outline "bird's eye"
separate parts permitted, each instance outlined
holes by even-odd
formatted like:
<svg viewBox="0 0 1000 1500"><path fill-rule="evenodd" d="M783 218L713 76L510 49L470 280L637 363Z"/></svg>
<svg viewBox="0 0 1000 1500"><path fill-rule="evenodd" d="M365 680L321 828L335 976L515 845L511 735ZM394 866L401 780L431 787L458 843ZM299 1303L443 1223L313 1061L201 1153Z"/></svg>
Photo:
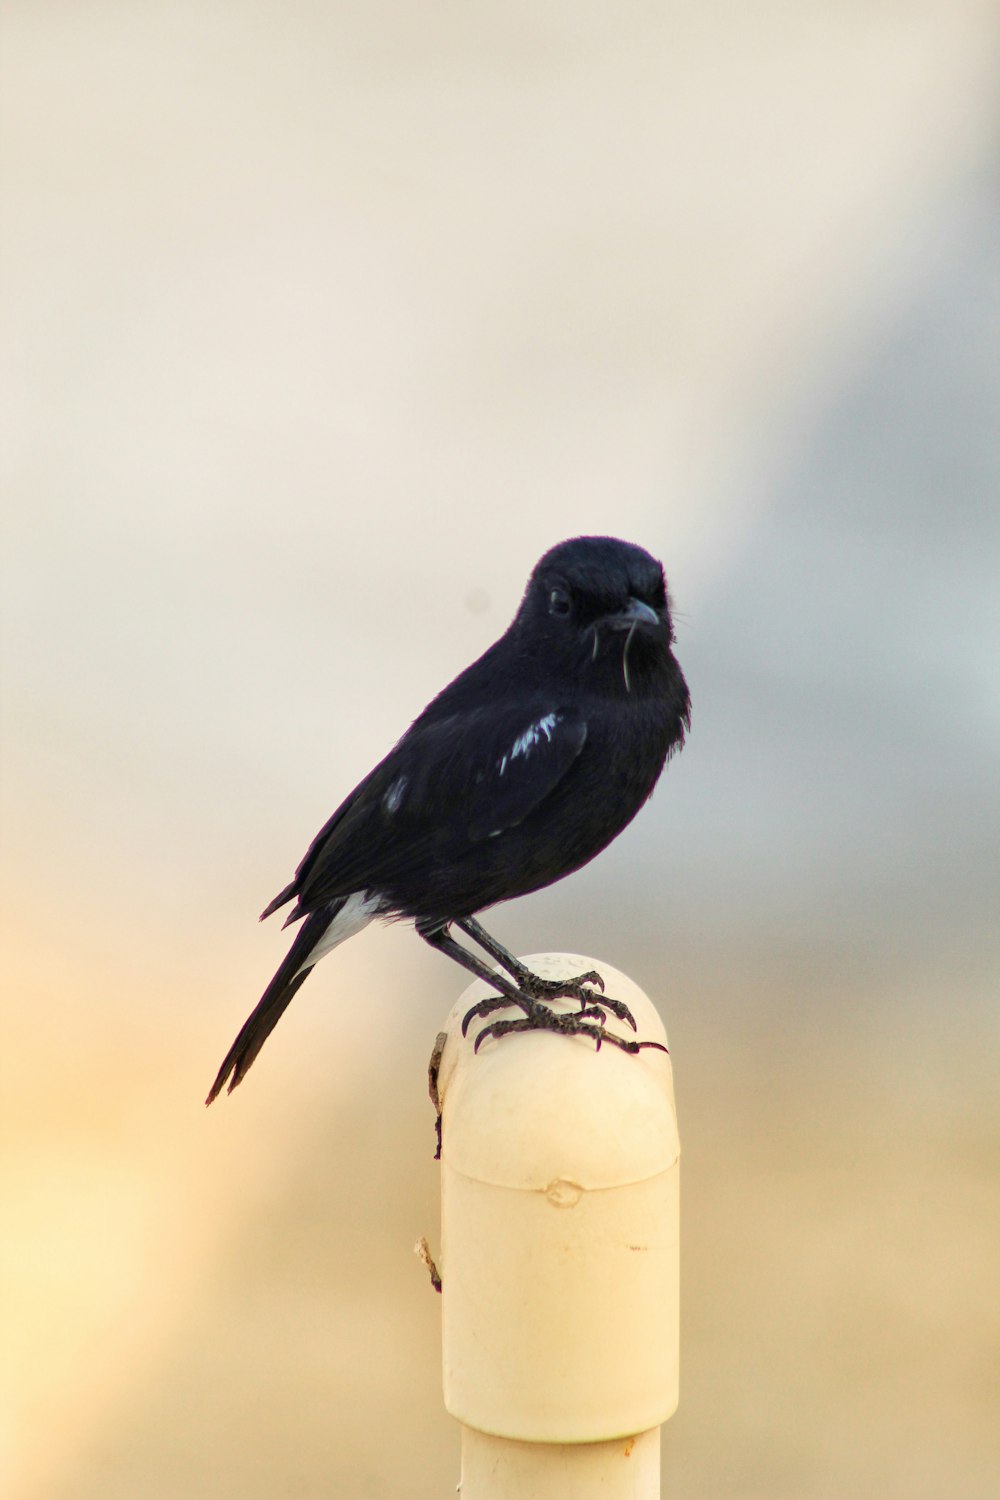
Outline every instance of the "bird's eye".
<svg viewBox="0 0 1000 1500"><path fill-rule="evenodd" d="M570 613L571 607L570 597L566 590L556 587L551 590L549 598L549 612L554 615L565 617Z"/></svg>

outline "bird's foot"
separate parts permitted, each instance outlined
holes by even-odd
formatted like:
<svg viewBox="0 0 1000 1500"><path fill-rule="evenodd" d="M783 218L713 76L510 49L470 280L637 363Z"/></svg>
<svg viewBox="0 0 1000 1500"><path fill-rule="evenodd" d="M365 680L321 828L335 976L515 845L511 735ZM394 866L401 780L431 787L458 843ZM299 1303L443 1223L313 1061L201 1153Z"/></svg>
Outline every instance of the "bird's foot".
<svg viewBox="0 0 1000 1500"><path fill-rule="evenodd" d="M581 975L564 979L550 979L541 977L525 967L519 965L515 977L520 988L533 999L544 1000L555 998L579 998L580 993L588 986L596 986L603 992L605 987L602 976L594 969Z"/></svg>
<svg viewBox="0 0 1000 1500"><path fill-rule="evenodd" d="M605 1028L606 1017L599 1006L583 1005L576 1013L556 1012L541 1002L524 1005L525 1015L519 1018L493 1021L477 1034L474 1050L478 1051L484 1040L532 1030L548 1030L565 1035L591 1037L599 1051L603 1043L607 1042L632 1055L646 1048L668 1051L664 1044L622 1038ZM462 1023L464 1035L470 1022L511 1003L499 997L497 1001L484 1001L469 1012Z"/></svg>
<svg viewBox="0 0 1000 1500"><path fill-rule="evenodd" d="M462 1033L465 1037L472 1021L485 1018L496 1011L518 1003L529 1017L540 1002L529 996L515 998L511 995L501 994L488 997L474 1006L465 1014L462 1024ZM602 1025L607 1020L607 1009L618 1015L619 1002L607 1001L602 996L599 1004L592 992L583 989L580 994L572 997L578 1000L579 1008L574 1014L576 1019L589 1017L599 1020ZM618 1017L629 1020L635 1030L635 1024L630 1015Z"/></svg>
<svg viewBox="0 0 1000 1500"><path fill-rule="evenodd" d="M524 970L525 984L518 983L519 995L501 994L488 997L471 1008L463 1018L462 1031L464 1037L472 1021L482 1019L513 1004L521 1005L528 1019L539 1008L559 1017L559 1012L549 1012L548 1001L561 998L576 999L579 1009L570 1019L594 1019L603 1027L609 1012L636 1031L636 1022L628 1006L603 993L603 979L594 971L567 980L548 980ZM589 987L593 982L601 986L600 995Z"/></svg>
<svg viewBox="0 0 1000 1500"><path fill-rule="evenodd" d="M517 998L504 994L498 994L486 998L475 1005L468 1010L462 1020L462 1036L466 1037L471 1023L475 1020L483 1019L501 1009L507 1008L514 1004L519 1004L529 1015L531 1008L531 1002L529 997Z"/></svg>
<svg viewBox="0 0 1000 1500"><path fill-rule="evenodd" d="M604 994L604 982L602 977L595 969L578 976L562 979L550 979L541 977L519 963L514 974L519 990L533 1000L544 1002L560 998L577 999L581 1012L597 1003L636 1031L636 1023L628 1006ZM593 993L593 986L598 987L601 993L599 997Z"/></svg>

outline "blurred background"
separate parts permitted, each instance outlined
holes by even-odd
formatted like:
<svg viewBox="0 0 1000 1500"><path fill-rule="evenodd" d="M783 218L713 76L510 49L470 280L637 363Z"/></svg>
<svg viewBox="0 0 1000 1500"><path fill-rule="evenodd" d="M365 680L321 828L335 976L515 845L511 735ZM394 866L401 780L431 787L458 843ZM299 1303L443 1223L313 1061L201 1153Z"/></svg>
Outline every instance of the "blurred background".
<svg viewBox="0 0 1000 1500"><path fill-rule="evenodd" d="M277 923L255 924L327 815L439 687L503 631L540 552L570 534L610 531L665 559L695 711L692 736L640 819L603 858L567 883L494 913L492 928L517 952L565 947L624 967L655 996L670 1030L684 1149L682 1406L664 1432L665 1493L686 1497L995 1497L1000 1491L999 923L1000 207L996 5L979 0L612 5L486 0L419 4L7 0L2 23L3 475L0 1490L18 1500L441 1496L454 1492L459 1434L440 1406L439 1306L410 1247L438 1221L425 1058L464 978L404 927L369 929L315 972L237 1095L202 1108L217 1065L285 948Z"/></svg>

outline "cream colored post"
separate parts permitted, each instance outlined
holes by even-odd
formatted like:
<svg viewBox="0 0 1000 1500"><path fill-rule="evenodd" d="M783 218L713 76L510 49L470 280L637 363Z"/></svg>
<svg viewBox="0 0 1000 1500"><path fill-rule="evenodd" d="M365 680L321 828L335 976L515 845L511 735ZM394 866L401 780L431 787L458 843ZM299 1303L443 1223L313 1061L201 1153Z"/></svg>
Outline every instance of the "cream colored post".
<svg viewBox="0 0 1000 1500"><path fill-rule="evenodd" d="M652 1048L631 1056L612 1045L537 1031L486 1040L477 1055L472 1046L480 1022L462 1039L461 1017L490 990L478 982L464 993L448 1017L437 1082L442 1117L442 1285L444 1392L446 1408L463 1425L461 1500L659 1500L659 1426L675 1411L678 1396L679 1150L670 1057ZM566 977L597 968L609 993L631 1007L641 1040L666 1042L663 1024L647 996L614 967L580 955L548 954L522 960L545 977ZM625 1037L634 1034L609 1014L607 1026Z"/></svg>

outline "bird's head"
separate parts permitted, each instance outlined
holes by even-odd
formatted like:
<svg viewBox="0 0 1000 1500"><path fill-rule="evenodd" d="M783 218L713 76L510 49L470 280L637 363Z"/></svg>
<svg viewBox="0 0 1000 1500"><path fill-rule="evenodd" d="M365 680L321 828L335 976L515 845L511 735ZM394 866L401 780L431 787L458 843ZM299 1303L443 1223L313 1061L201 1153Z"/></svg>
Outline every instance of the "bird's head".
<svg viewBox="0 0 1000 1500"><path fill-rule="evenodd" d="M673 660L669 649L674 639L666 582L661 564L641 547L609 537L579 537L558 544L542 557L533 571L512 629L524 643L531 641L531 653L541 666L542 658L559 674L580 673L591 686L619 693L642 692L642 686Z"/></svg>

